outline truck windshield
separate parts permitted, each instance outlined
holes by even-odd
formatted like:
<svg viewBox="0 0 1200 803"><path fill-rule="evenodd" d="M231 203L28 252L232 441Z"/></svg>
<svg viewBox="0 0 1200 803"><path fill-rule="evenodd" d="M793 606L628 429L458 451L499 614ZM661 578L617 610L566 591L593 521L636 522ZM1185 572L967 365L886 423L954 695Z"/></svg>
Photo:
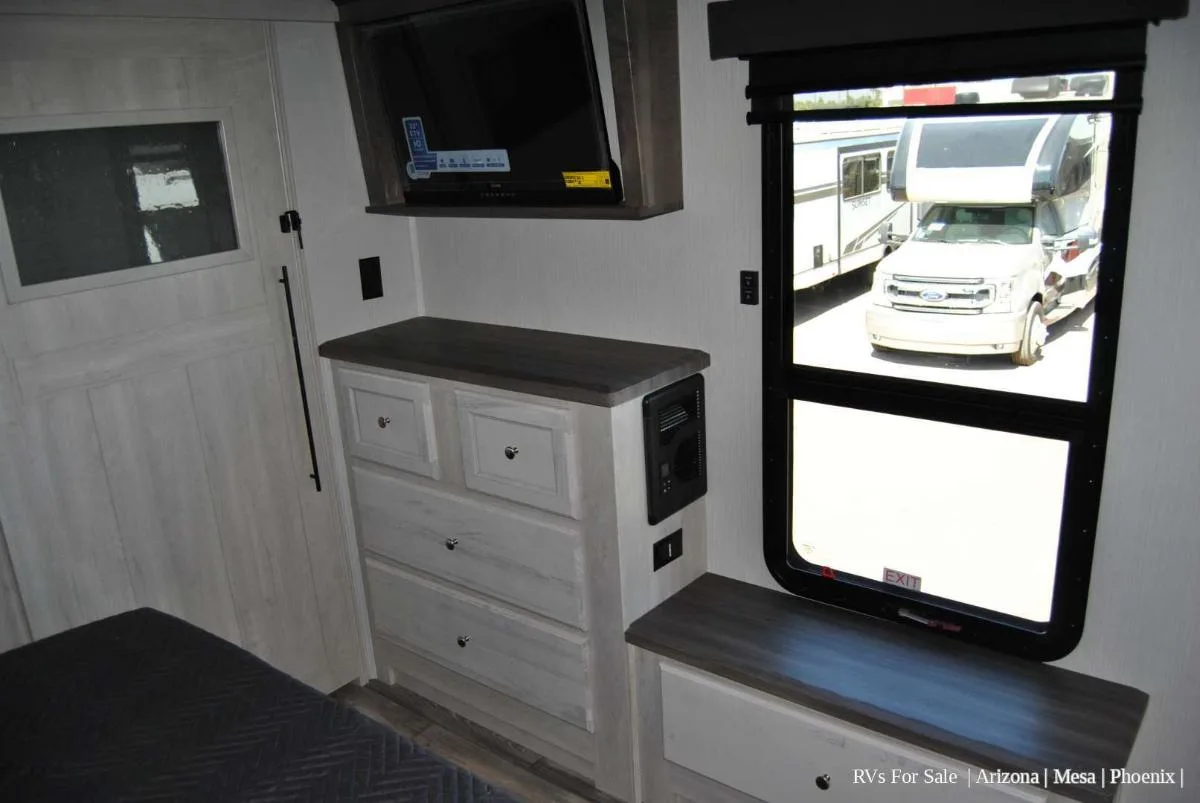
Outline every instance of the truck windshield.
<svg viewBox="0 0 1200 803"><path fill-rule="evenodd" d="M1032 242L1034 215L1033 206L982 206L936 205L927 212L913 236L916 241L951 243L976 243L1027 244Z"/></svg>

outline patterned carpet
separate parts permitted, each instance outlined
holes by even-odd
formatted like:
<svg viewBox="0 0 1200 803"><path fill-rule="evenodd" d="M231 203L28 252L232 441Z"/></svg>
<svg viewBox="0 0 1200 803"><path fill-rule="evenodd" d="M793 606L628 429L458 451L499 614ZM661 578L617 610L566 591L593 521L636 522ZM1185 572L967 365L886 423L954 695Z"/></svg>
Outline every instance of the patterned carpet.
<svg viewBox="0 0 1200 803"><path fill-rule="evenodd" d="M516 803L512 797L418 747L399 734L339 704L235 646L168 615L143 608L93 623L0 655L0 801L206 801L399 801L417 803Z"/></svg>

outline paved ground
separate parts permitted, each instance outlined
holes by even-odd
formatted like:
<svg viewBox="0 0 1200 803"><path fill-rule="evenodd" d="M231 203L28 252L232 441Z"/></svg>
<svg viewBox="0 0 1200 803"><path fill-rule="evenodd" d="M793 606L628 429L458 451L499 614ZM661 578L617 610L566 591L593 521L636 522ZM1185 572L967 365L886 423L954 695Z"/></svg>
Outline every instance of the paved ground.
<svg viewBox="0 0 1200 803"><path fill-rule="evenodd" d="M794 356L797 363L963 385L1081 401L1086 399L1092 332L1091 306L1073 314L1051 328L1043 359L1033 366L1015 366L1008 355L964 356L922 354L913 352L874 353L868 342L865 327L865 314L869 301L865 283L866 271L858 271L825 285L820 292L804 294L797 302L797 324L794 340Z"/></svg>
<svg viewBox="0 0 1200 803"><path fill-rule="evenodd" d="M922 577L922 590L1040 621L1048 617L1067 451L1064 444L1027 437L838 408L801 404L796 411L794 540L799 551L817 564L880 580L885 567ZM1007 356L966 357L872 352L863 323L867 299L864 277L851 275L797 302L796 361L815 365L1079 400L1086 394L1093 316L1088 308L1053 326L1043 359L1035 366L1016 367Z"/></svg>

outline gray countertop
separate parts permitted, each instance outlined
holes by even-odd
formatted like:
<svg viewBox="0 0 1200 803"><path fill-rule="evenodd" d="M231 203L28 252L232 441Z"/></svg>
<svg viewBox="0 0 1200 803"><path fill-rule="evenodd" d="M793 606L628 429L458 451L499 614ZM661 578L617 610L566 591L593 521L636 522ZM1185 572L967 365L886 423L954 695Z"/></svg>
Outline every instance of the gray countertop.
<svg viewBox="0 0 1200 803"><path fill-rule="evenodd" d="M345 362L447 379L611 408L702 370L711 363L708 353L693 349L429 317L419 317L325 342L318 348L321 356Z"/></svg>
<svg viewBox="0 0 1200 803"><path fill-rule="evenodd" d="M625 639L635 646L809 708L987 770L1050 772L1049 789L1070 799L1092 803L1111 803L1118 789L1100 780L1102 770L1126 767L1147 706L1147 695L1136 689L1053 666L1014 658L933 634L834 608L787 594L707 573L631 625ZM1054 783L1054 769L1096 772L1097 783Z"/></svg>

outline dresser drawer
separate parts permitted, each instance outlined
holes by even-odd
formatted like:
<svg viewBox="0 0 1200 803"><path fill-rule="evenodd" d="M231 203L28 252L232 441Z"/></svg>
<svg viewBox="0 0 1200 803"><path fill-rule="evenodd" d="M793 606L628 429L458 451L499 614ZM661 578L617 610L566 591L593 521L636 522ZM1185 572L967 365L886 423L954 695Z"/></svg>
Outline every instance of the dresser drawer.
<svg viewBox="0 0 1200 803"><path fill-rule="evenodd" d="M423 383L340 368L337 373L343 394L346 437L348 450L354 456L382 463L431 478L438 478L439 474L429 385Z"/></svg>
<svg viewBox="0 0 1200 803"><path fill-rule="evenodd" d="M483 502L463 499L450 493L418 487L364 467L354 467L353 475L361 536L365 549L579 628L584 628L582 542L579 534L567 522L554 526L504 511Z"/></svg>
<svg viewBox="0 0 1200 803"><path fill-rule="evenodd" d="M663 661L661 675L664 753L666 760L768 803L792 803L798 799L818 803L859 803L881 799L892 803L1045 803L1048 794L1033 787L968 785L968 775L977 780L979 772L964 765L716 677ZM818 787L816 780L828 775L827 788Z"/></svg>
<svg viewBox="0 0 1200 803"><path fill-rule="evenodd" d="M465 482L469 488L579 519L575 445L571 413L565 409L535 405L463 391L455 391L461 435Z"/></svg>
<svg viewBox="0 0 1200 803"><path fill-rule="evenodd" d="M549 626L370 559L367 560L367 582L376 630L413 651L511 697L589 731L593 731L591 698L587 680L588 648L585 636Z"/></svg>

